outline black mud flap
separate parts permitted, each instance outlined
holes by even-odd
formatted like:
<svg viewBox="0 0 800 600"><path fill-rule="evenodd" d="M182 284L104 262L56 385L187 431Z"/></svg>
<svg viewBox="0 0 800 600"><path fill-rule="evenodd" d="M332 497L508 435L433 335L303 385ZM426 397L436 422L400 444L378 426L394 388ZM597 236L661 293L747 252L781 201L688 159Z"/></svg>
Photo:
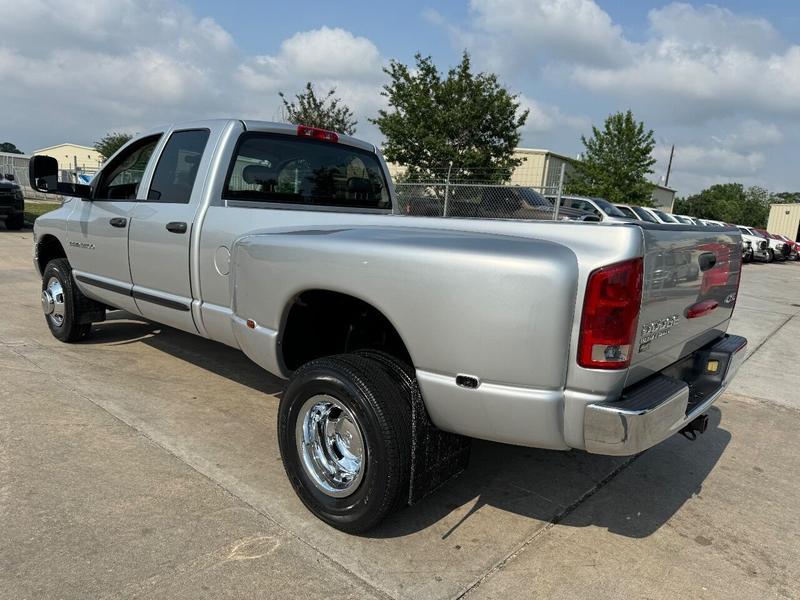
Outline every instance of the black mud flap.
<svg viewBox="0 0 800 600"><path fill-rule="evenodd" d="M434 426L427 412L418 387L412 395L412 446L411 453L412 461L408 504L412 505L436 490L454 477L462 473L468 465L471 447L471 438L443 431Z"/></svg>
<svg viewBox="0 0 800 600"><path fill-rule="evenodd" d="M412 433L411 461L408 504L412 505L435 491L451 479L464 471L468 465L472 440L468 437L442 431L432 423L426 409L413 368L399 361L392 356L380 350L365 349L355 352L379 363L386 369L402 389L411 406L412 418Z"/></svg>

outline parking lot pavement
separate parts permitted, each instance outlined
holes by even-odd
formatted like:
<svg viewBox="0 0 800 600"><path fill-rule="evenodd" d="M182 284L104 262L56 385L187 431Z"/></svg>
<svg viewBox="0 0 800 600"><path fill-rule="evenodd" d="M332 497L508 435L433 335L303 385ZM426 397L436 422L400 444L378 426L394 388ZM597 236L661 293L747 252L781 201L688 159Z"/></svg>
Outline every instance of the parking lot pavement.
<svg viewBox="0 0 800 600"><path fill-rule="evenodd" d="M0 364L5 375L0 411L0 597L252 597L257 596L442 598L453 597L553 597L797 597L800 589L792 574L800 549L789 533L798 531L798 465L794 441L800 418L797 407L778 404L767 392L727 394L711 414L714 427L694 444L677 437L633 460L475 443L469 470L438 493L392 517L384 526L364 537L345 536L314 519L293 495L280 464L275 434L276 398L283 385L230 348L116 313L94 328L93 338L79 345L62 345L51 337L38 308L38 281L30 263L30 233L0 232L0 289L7 310L0 319ZM793 325L800 296L800 264L747 266L732 330L746 334L757 350L743 367L738 380ZM781 363L765 362L755 376L776 381L788 370Z"/></svg>

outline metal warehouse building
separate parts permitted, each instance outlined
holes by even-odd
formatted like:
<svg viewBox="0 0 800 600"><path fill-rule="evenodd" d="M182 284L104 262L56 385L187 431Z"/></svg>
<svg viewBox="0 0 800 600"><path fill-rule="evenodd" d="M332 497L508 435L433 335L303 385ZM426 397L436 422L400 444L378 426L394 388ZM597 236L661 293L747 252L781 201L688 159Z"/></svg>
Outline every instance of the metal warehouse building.
<svg viewBox="0 0 800 600"><path fill-rule="evenodd" d="M768 221L767 230L772 233L784 235L796 241L800 241L800 203L794 203L792 204L772 204Z"/></svg>

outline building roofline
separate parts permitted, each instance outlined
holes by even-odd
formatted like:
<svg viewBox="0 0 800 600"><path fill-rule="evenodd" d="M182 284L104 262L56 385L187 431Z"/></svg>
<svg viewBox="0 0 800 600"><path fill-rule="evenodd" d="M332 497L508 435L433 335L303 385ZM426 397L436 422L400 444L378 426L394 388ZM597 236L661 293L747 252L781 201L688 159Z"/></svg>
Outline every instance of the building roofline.
<svg viewBox="0 0 800 600"><path fill-rule="evenodd" d="M527 148L522 147L518 147L514 149L514 153L533 154L545 154L555 156L555 157L570 161L575 161L579 159L559 153L547 149Z"/></svg>
<svg viewBox="0 0 800 600"><path fill-rule="evenodd" d="M26 159L30 159L32 155L7 152L0 152L0 156L5 157L19 158Z"/></svg>
<svg viewBox="0 0 800 600"><path fill-rule="evenodd" d="M63 146L71 146L95 152L98 152L95 148L78 144L67 142L62 143L43 148L35 150L34 154L43 152L44 151L51 150Z"/></svg>

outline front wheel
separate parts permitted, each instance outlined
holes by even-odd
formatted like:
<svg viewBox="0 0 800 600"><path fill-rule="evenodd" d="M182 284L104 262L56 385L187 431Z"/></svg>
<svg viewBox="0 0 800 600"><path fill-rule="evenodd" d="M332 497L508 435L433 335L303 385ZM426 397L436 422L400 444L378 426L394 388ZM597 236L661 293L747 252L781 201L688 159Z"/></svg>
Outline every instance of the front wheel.
<svg viewBox="0 0 800 600"><path fill-rule="evenodd" d="M402 391L384 367L374 359L353 355L340 355L310 361L296 372L280 402L278 418L278 438L284 468L299 498L312 513L335 528L351 533L360 533L372 527L407 500L411 461L411 408Z"/></svg>
<svg viewBox="0 0 800 600"><path fill-rule="evenodd" d="M47 264L43 274L41 299L42 307L49 328L54 337L64 342L75 342L87 336L91 327L91 323L86 323L83 314L84 297L74 284L69 263L66 259L54 259Z"/></svg>

